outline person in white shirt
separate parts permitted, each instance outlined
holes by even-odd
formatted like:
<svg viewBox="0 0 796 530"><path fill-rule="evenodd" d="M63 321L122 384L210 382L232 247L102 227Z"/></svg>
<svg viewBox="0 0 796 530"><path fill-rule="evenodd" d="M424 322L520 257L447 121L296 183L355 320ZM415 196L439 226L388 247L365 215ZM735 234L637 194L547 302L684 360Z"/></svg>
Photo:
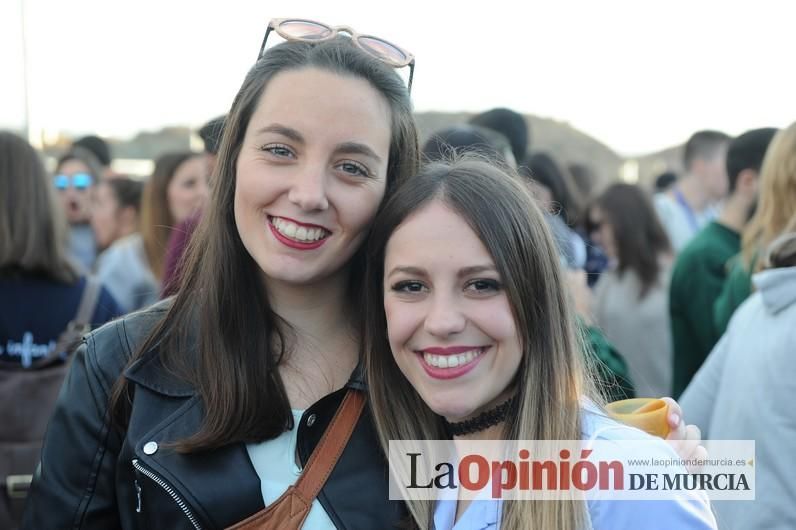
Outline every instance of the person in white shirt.
<svg viewBox="0 0 796 530"><path fill-rule="evenodd" d="M686 143L684 150L684 159L685 173L667 192L656 195L654 199L655 208L676 252L683 248L702 227L716 216L718 203L727 196L729 183L726 170L725 159L730 137L722 132L707 130L694 133Z"/></svg>

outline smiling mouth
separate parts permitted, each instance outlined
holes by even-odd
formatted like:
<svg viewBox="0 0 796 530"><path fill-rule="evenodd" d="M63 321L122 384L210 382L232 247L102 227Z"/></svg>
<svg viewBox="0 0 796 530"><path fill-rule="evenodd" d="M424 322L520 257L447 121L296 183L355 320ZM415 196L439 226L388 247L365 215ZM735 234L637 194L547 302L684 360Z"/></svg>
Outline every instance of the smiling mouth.
<svg viewBox="0 0 796 530"><path fill-rule="evenodd" d="M299 224L284 218L273 216L268 216L268 220L272 228L282 236L287 239L302 244L314 244L327 238L332 233L327 230L316 225L312 226Z"/></svg>
<svg viewBox="0 0 796 530"><path fill-rule="evenodd" d="M439 369L450 369L457 368L468 365L481 356L488 348L482 347L456 354L446 354L442 355L425 352L420 352L423 363L431 367Z"/></svg>

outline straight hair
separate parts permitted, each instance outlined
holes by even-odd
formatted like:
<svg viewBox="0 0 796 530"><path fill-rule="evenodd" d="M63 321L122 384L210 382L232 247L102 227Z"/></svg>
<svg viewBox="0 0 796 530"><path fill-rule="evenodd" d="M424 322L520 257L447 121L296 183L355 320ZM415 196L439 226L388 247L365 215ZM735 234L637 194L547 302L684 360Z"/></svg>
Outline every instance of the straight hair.
<svg viewBox="0 0 796 530"><path fill-rule="evenodd" d="M639 299L643 299L652 287L660 284L662 267L661 258L673 254L670 241L655 211L649 196L639 186L628 184L615 184L608 187L597 199L594 204L601 209L604 215L611 224L618 255L618 265L617 270L620 276L629 271L636 273L641 285Z"/></svg>
<svg viewBox="0 0 796 530"><path fill-rule="evenodd" d="M774 137L767 151L760 171L759 198L756 212L744 230L742 236L742 257L747 269L751 271L753 262L757 261L756 270L762 270L764 260L758 259L760 255L785 229L796 213L796 121L787 128L779 131Z"/></svg>
<svg viewBox="0 0 796 530"><path fill-rule="evenodd" d="M591 396L599 403L587 374L555 243L540 210L518 177L471 154L448 163L439 162L428 165L390 198L376 220L368 244L369 256L366 277L364 336L366 367L371 405L380 441L386 453L390 440L447 439L441 419L426 405L395 363L388 341L383 288L385 250L392 234L410 216L435 201L439 201L461 216L479 238L493 258L512 309L522 348L522 360L514 381L518 395L508 415L503 434L506 440L575 440L581 437L580 397ZM586 503L574 501L552 501L504 502L501 529L529 528L571 530L582 528L586 518ZM419 528L430 528L433 503L410 500L407 504Z"/></svg>
<svg viewBox="0 0 796 530"><path fill-rule="evenodd" d="M68 255L68 225L60 203L56 198L52 183L36 150L25 140L10 132L0 131L0 275L21 273L40 274L57 282L71 284L77 281L79 276L76 268Z"/></svg>
<svg viewBox="0 0 796 530"><path fill-rule="evenodd" d="M171 307L134 356L132 363L156 347L164 367L193 385L204 406L204 419L199 431L186 439L175 441L179 452L199 452L238 442L255 443L274 438L293 426L290 404L278 367L291 348L292 328L271 308L260 268L242 244L234 218L235 167L248 124L269 81L281 72L315 68L368 81L386 100L391 110L391 139L385 198L390 195L394 187L417 171L419 158L417 134L407 87L395 70L358 49L347 36L317 43L288 41L268 50L249 71L225 120L216 168L212 181L211 199L187 251L183 280ZM112 405L116 424L126 422L130 390L122 377L113 392ZM351 278L361 278L364 266L364 251L361 247L351 260ZM355 301L360 297L360 281L352 281L350 285L350 306L355 318L361 318Z"/></svg>
<svg viewBox="0 0 796 530"><path fill-rule="evenodd" d="M145 251L150 268L157 279L162 279L165 265L165 256L170 235L175 223L168 201L168 188L175 174L181 165L190 159L201 154L185 151L164 154L156 160L155 167L153 173L146 183L142 194L140 227Z"/></svg>

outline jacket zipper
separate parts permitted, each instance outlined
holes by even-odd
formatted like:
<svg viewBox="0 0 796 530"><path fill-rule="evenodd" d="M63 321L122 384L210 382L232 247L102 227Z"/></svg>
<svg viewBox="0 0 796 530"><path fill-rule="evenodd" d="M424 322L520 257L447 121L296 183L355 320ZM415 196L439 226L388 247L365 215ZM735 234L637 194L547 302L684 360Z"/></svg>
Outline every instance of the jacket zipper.
<svg viewBox="0 0 796 530"><path fill-rule="evenodd" d="M201 527L185 501L161 478L156 475L151 471L145 468L140 464L138 459L133 459L132 462L134 468L146 476L161 487L175 502L189 520L196 530L201 530ZM137 486L138 504L138 511L141 507L141 488Z"/></svg>

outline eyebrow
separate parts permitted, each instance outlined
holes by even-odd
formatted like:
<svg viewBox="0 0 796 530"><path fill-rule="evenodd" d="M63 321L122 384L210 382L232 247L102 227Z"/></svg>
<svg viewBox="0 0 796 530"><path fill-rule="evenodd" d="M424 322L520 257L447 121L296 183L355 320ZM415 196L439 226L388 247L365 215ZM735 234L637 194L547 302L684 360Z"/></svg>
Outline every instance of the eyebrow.
<svg viewBox="0 0 796 530"><path fill-rule="evenodd" d="M382 162L382 158L371 148L363 143L355 142L344 142L339 144L335 148L335 152L341 154L356 154L368 157L372 159L379 164ZM259 135L265 133L273 133L281 135L299 143L304 144L306 139L300 132L293 128L278 123L274 123L257 130L256 134Z"/></svg>
<svg viewBox="0 0 796 530"><path fill-rule="evenodd" d="M496 272L495 266L491 265L477 265L460 269L457 274L458 277L464 277L484 272ZM419 267L407 266L399 266L392 269L387 276L388 278L397 273L404 273L415 276L423 276L427 274L425 270Z"/></svg>
<svg viewBox="0 0 796 530"><path fill-rule="evenodd" d="M376 163L380 164L383 160L378 156L373 149L364 144L355 142L344 142L336 146L335 152L342 154L356 154L365 156L373 159Z"/></svg>
<svg viewBox="0 0 796 530"><path fill-rule="evenodd" d="M275 133L284 136L302 144L305 143L304 137L295 129L276 123L264 127L258 130L256 134L259 135L265 133Z"/></svg>

